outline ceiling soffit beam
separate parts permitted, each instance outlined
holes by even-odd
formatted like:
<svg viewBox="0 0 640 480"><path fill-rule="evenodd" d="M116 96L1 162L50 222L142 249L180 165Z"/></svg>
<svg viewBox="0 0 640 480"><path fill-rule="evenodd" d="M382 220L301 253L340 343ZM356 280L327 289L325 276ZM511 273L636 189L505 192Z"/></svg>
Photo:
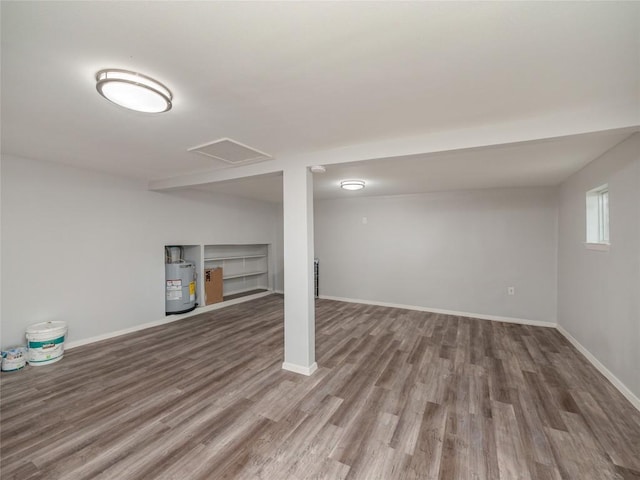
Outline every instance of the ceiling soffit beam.
<svg viewBox="0 0 640 480"><path fill-rule="evenodd" d="M572 125L547 123L530 120L497 125L492 125L452 131L437 132L418 136L389 139L303 154L277 157L272 162L209 171L149 181L148 189L158 191L189 187L228 180L283 171L289 165L328 165L389 158L393 158L508 145L549 140L556 138L601 132L625 132L632 133L640 130L640 113L635 117L614 122L609 118L602 118L597 115L583 116L583 120L576 119Z"/></svg>

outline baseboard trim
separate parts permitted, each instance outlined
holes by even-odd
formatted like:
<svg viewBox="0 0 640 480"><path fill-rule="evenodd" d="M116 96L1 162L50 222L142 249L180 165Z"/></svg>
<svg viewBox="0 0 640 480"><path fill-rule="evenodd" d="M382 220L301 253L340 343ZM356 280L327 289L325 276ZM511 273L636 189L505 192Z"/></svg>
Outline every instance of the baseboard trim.
<svg viewBox="0 0 640 480"><path fill-rule="evenodd" d="M286 362L283 362L282 369L296 373L308 376L312 375L316 371L318 367L316 362L307 367L299 365Z"/></svg>
<svg viewBox="0 0 640 480"><path fill-rule="evenodd" d="M132 327L88 338L65 343L65 350L69 350L78 347L113 338L123 335L170 323L204 313L252 300L266 296L271 295L273 291L267 291L251 295L206 306L201 306L190 312L177 315L170 315L160 320L149 322Z"/></svg>
<svg viewBox="0 0 640 480"><path fill-rule="evenodd" d="M551 322L541 321L499 316L456 311L411 305L399 304L349 298L320 295L319 298L344 302L364 304L396 308L419 311L465 317L509 323L555 328L558 324Z"/></svg>
<svg viewBox="0 0 640 480"><path fill-rule="evenodd" d="M558 325L556 328L589 362L619 390L636 409L640 411L640 399L621 381L606 367L585 347L566 330L562 326Z"/></svg>

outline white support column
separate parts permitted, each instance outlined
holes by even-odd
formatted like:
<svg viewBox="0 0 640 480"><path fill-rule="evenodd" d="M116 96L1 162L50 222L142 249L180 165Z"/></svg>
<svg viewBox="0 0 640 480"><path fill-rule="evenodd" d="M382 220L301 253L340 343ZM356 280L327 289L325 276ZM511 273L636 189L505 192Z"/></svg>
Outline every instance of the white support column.
<svg viewBox="0 0 640 480"><path fill-rule="evenodd" d="M283 369L310 376L318 368L315 359L315 310L313 277L314 243L313 220L313 179L310 170L303 166L294 166L283 169L284 248L284 358Z"/></svg>

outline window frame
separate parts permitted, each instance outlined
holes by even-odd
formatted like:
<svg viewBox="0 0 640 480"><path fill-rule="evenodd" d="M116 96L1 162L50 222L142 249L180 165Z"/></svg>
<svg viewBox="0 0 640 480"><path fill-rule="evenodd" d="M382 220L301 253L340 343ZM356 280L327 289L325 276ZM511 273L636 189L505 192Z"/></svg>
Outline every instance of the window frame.
<svg viewBox="0 0 640 480"><path fill-rule="evenodd" d="M586 240L585 245L588 249L599 250L609 250L610 244L610 223L609 200L609 188L607 183L586 192Z"/></svg>

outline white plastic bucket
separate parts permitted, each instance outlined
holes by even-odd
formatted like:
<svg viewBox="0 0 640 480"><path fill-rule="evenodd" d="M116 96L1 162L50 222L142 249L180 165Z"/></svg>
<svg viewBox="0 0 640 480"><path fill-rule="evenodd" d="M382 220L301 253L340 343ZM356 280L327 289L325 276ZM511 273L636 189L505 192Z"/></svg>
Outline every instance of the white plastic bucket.
<svg viewBox="0 0 640 480"><path fill-rule="evenodd" d="M67 330L66 322L60 321L52 321L35 324L27 328L26 334L28 350L28 360L29 364L35 366L44 365L56 362L63 357L64 349L64 343Z"/></svg>
<svg viewBox="0 0 640 480"><path fill-rule="evenodd" d="M1 366L1 371L14 371L22 369L26 365L27 349L24 347L15 347L1 352L2 357Z"/></svg>

